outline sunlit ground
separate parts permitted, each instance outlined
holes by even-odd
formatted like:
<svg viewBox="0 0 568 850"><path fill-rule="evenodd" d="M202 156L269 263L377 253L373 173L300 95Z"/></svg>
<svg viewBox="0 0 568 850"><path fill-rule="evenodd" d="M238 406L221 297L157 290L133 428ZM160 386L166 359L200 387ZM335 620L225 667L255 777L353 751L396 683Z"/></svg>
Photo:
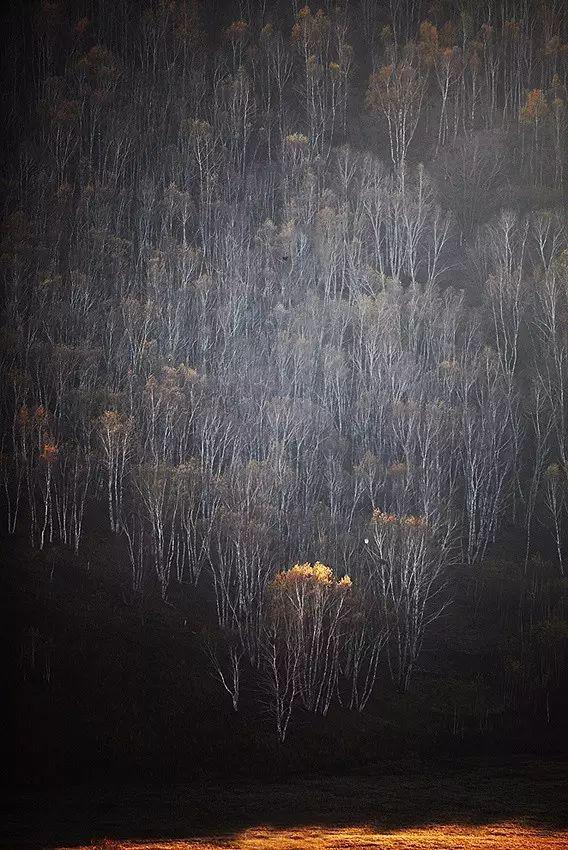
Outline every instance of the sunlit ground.
<svg viewBox="0 0 568 850"><path fill-rule="evenodd" d="M390 848L394 850L473 850L551 850L568 847L568 831L542 831L510 823L479 826L459 825L442 825L418 827L387 832L378 832L372 828L363 826L349 827L250 828L230 837L204 837L190 840L108 841L80 848L58 848L58 850L146 850L311 850L341 850L352 847L358 850Z"/></svg>

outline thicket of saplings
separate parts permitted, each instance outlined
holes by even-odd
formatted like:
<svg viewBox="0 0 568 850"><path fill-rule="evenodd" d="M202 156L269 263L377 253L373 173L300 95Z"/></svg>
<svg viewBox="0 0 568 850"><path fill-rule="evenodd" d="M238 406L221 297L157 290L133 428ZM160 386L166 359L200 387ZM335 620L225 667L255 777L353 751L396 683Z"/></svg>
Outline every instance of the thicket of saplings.
<svg viewBox="0 0 568 850"><path fill-rule="evenodd" d="M212 2L85 2L32 3L12 19L5 71L6 150L2 231L2 488L6 530L40 550L65 545L97 569L88 535L97 526L116 538L134 599L202 593L218 626L196 662L218 679L218 696L239 711L244 670L282 742L300 713L365 712L387 688L412 692L425 638L432 647L466 581L471 610L488 605L505 638L487 672L448 693L452 730L477 711L487 720L529 706L537 718L549 721L565 674L567 636L568 388L568 237L561 190L566 181L567 10L562 2L360 3L314 8L246 1L225 12Z"/></svg>

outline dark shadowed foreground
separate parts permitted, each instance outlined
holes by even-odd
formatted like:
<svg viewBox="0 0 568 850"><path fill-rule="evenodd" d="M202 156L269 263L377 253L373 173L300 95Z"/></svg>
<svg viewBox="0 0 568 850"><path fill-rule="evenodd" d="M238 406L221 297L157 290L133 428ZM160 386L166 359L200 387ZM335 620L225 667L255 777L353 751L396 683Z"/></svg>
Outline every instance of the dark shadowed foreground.
<svg viewBox="0 0 568 850"><path fill-rule="evenodd" d="M549 765L524 762L497 767L469 766L460 771L439 766L428 771L392 774L381 777L350 777L298 780L294 784L244 785L233 788L204 784L157 791L139 788L73 789L43 794L30 792L11 799L9 815L4 821L6 834L0 838L1 848L98 848L108 850L143 848L237 848L241 850L270 850L274 848L451 848L568 848L568 766L560 763Z"/></svg>

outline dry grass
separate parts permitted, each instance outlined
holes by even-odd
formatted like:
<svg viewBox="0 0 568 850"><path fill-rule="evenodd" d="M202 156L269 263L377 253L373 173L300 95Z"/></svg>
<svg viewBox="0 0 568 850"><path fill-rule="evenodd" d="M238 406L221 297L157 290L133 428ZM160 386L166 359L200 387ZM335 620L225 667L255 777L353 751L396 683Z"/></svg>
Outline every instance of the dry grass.
<svg viewBox="0 0 568 850"><path fill-rule="evenodd" d="M378 832L372 828L362 826L329 828L319 827L280 828L263 827L249 828L231 837L206 837L197 839L185 840L103 842L93 847L69 848L58 848L58 850L170 850L325 850L416 850L557 850L568 847L568 831L542 831L511 823L501 823L482 826L456 825L436 825L384 832Z"/></svg>

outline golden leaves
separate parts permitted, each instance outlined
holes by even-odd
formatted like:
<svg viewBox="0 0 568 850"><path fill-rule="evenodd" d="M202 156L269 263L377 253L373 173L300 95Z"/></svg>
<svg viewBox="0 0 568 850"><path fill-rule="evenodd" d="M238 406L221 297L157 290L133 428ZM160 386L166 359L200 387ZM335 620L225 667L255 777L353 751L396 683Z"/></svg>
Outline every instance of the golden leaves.
<svg viewBox="0 0 568 850"><path fill-rule="evenodd" d="M44 442L42 450L40 453L40 459L50 464L56 460L58 455L59 449L56 443L49 442Z"/></svg>
<svg viewBox="0 0 568 850"><path fill-rule="evenodd" d="M396 515L387 513L378 508L374 508L372 514L372 522L376 524L385 525L391 525L396 524L398 519Z"/></svg>
<svg viewBox="0 0 568 850"><path fill-rule="evenodd" d="M295 586L299 583L314 587L336 587L344 589L350 589L353 583L348 575L344 576L340 579L336 580L332 569L321 562L316 561L313 565L307 562L302 564L296 564L289 569L278 573L272 583L274 588L283 588Z"/></svg>
<svg viewBox="0 0 568 850"><path fill-rule="evenodd" d="M549 113L549 109L544 92L540 89L532 89L527 94L525 104L521 109L519 117L520 122L524 124L534 124L546 117Z"/></svg>
<svg viewBox="0 0 568 850"><path fill-rule="evenodd" d="M239 20L232 22L229 27L225 31L228 38L234 41L240 41L244 38L248 31L248 23L240 18Z"/></svg>
<svg viewBox="0 0 568 850"><path fill-rule="evenodd" d="M116 59L110 51L105 47L101 45L94 45L77 63L77 68L89 76L94 81L102 82L115 80L119 76L119 71Z"/></svg>
<svg viewBox="0 0 568 850"><path fill-rule="evenodd" d="M384 512L379 508L374 508L372 515L372 523L380 526L393 527L422 531L426 530L428 526L426 518L418 515L405 515L399 516L393 513Z"/></svg>
<svg viewBox="0 0 568 850"><path fill-rule="evenodd" d="M123 415L114 410L105 410L97 421L99 428L110 436L124 433L128 433L131 429L133 424L132 419Z"/></svg>
<svg viewBox="0 0 568 850"><path fill-rule="evenodd" d="M205 120L193 119L189 121L188 129L191 140L202 140L209 137L211 134L211 125Z"/></svg>
<svg viewBox="0 0 568 850"><path fill-rule="evenodd" d="M549 465L546 470L546 476L549 480L558 481L568 481L568 470L565 464L561 462L557 462Z"/></svg>
<svg viewBox="0 0 568 850"><path fill-rule="evenodd" d="M314 16L309 8L306 4L298 13L297 20L292 29L292 41L298 43L302 41L304 45L314 49L321 44L329 29L330 25L330 21L322 9L318 10Z"/></svg>
<svg viewBox="0 0 568 850"><path fill-rule="evenodd" d="M427 20L420 23L420 40L423 44L427 44L433 47L437 48L438 44L438 31L436 26Z"/></svg>
<svg viewBox="0 0 568 850"><path fill-rule="evenodd" d="M47 411L43 405L39 405L35 410L34 414L34 418L35 422L39 427L46 423L48 415Z"/></svg>
<svg viewBox="0 0 568 850"><path fill-rule="evenodd" d="M439 368L442 372L447 373L455 373L459 371L459 365L455 359L447 359L439 362Z"/></svg>
<svg viewBox="0 0 568 850"><path fill-rule="evenodd" d="M420 101L424 84L424 80L413 65L407 61L403 61L396 65L391 64L381 67L378 72L371 74L365 100L367 108L373 110L382 110L386 112L391 110L407 112Z"/></svg>
<svg viewBox="0 0 568 850"><path fill-rule="evenodd" d="M433 65L438 55L439 45L438 32L437 27L427 20L420 23L420 38L419 45L422 58L427 67Z"/></svg>
<svg viewBox="0 0 568 850"><path fill-rule="evenodd" d="M308 137L301 133L295 132L297 133L288 134L286 137L286 142L290 145L297 148L301 148L306 147L309 143Z"/></svg>
<svg viewBox="0 0 568 850"><path fill-rule="evenodd" d="M396 477L401 477L407 474L408 470L407 462L403 461L397 461L390 465L387 471L389 475Z"/></svg>

